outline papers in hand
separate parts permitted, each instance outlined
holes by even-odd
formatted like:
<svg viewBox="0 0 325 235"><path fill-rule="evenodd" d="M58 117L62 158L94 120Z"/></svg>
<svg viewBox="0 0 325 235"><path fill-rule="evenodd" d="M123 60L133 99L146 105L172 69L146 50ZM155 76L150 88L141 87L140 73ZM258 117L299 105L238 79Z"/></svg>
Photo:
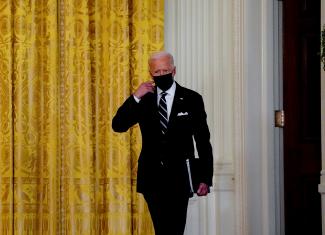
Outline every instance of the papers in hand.
<svg viewBox="0 0 325 235"><path fill-rule="evenodd" d="M192 177L190 163L189 159L186 159L186 162L188 174L190 187L190 192L193 193L194 193L193 183L192 181Z"/></svg>

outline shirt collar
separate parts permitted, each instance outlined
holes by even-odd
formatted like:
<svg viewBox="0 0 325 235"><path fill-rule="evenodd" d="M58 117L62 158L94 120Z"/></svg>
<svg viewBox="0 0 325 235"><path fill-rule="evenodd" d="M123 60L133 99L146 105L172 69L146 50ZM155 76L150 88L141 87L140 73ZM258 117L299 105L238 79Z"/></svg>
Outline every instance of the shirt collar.
<svg viewBox="0 0 325 235"><path fill-rule="evenodd" d="M167 90L166 89L165 93L170 94L171 94L171 95L175 93L176 87L176 82L174 81L171 87ZM160 97L161 95L161 93L165 91L162 90L158 87L157 88L157 92Z"/></svg>

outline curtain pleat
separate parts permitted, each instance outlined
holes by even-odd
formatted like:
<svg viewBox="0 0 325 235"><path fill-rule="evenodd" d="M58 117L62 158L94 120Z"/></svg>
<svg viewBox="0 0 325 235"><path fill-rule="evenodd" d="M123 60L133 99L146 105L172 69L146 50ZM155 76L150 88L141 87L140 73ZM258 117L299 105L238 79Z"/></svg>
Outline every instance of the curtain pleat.
<svg viewBox="0 0 325 235"><path fill-rule="evenodd" d="M118 108L140 83L149 79L147 60L151 52L163 49L163 0L95 0L91 1L57 0L28 1L22 0L8 1L2 0L0 4L0 183L0 234L108 234L117 235L140 234L154 234L151 219L142 196L136 193L136 181L137 161L141 146L141 137L138 126L123 134L113 133L111 126L112 118Z"/></svg>
<svg viewBox="0 0 325 235"><path fill-rule="evenodd" d="M13 35L13 21L11 0L0 2L0 28L1 32L0 37L0 234L12 234L13 230L13 104L12 98L13 92L12 81L13 69L12 71L13 57L12 43Z"/></svg>
<svg viewBox="0 0 325 235"><path fill-rule="evenodd" d="M58 119L59 115L57 93L58 58L57 53L57 12L56 1L17 1L11 1L11 12L13 19L12 57L13 65L13 73L11 77L11 83L13 87L12 101L13 123L13 184L14 202L13 206L14 214L14 234L38 234L42 232L54 235L57 228L56 218L59 211L57 206L58 186L57 176L58 136Z"/></svg>

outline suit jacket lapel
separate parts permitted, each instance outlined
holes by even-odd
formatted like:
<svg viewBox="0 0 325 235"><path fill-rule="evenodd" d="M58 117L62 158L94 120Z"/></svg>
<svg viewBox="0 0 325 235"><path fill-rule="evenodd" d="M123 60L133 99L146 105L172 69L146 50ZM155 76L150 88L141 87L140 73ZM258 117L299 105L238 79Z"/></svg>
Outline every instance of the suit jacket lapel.
<svg viewBox="0 0 325 235"><path fill-rule="evenodd" d="M183 102L183 96L182 87L177 83L176 82L176 87L175 94L172 106L170 117L169 116L168 129L170 129L171 128L174 122L177 115L177 113Z"/></svg>

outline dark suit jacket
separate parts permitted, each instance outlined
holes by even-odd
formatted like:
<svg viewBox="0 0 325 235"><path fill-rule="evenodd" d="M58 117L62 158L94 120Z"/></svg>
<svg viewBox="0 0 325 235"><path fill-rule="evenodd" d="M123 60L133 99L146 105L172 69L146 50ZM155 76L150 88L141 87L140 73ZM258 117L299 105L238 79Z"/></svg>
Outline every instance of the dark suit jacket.
<svg viewBox="0 0 325 235"><path fill-rule="evenodd" d="M113 120L112 125L115 132L125 132L134 124L139 123L142 135L142 150L138 162L137 191L142 193L159 190L169 190L187 194L190 190L189 183L189 177L186 164L186 159L191 159L192 177L195 191L199 183L203 182L210 186L212 185L213 163L212 148L210 142L210 135L206 120L206 114L202 97L198 93L180 86L176 82L176 90L168 125L168 130L166 134L162 136L159 124L157 101L157 93L147 93L138 104L131 95L118 110ZM194 147L193 136L196 143L199 159L195 159L194 154Z"/></svg>

